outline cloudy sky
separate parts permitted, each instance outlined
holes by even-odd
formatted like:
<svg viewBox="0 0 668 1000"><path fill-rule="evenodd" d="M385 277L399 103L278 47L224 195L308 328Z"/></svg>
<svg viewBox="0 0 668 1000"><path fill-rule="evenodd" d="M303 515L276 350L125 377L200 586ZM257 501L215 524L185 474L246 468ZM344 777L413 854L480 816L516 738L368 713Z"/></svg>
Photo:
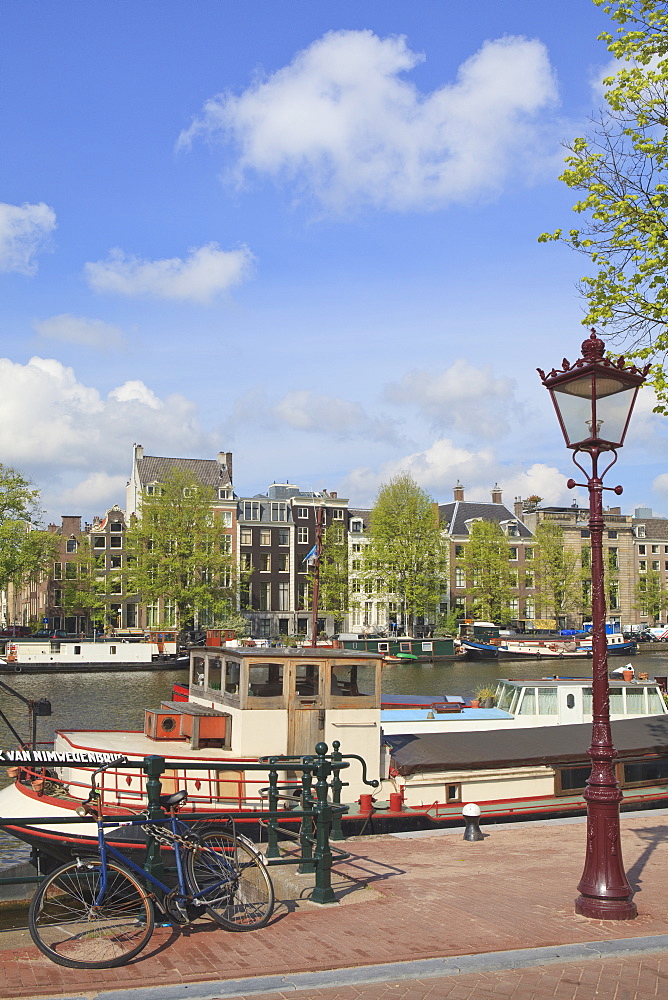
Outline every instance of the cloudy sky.
<svg viewBox="0 0 668 1000"><path fill-rule="evenodd" d="M609 21L589 0L474 0L280 0L147 0L58 4L23 0L2 5L0 41L0 461L24 471L42 490L48 515L101 513L123 498L135 441L149 454L206 457L233 450L235 488L241 496L263 491L274 480L339 491L357 505L371 504L380 483L406 469L439 501L448 501L459 478L471 499L486 499L497 481L507 499L537 493L551 503L570 503L565 481L573 472L548 399L535 371L577 357L584 332L576 283L587 263L563 247L537 243L540 232L572 225L572 195L558 180L564 142L583 131L598 102L608 54L596 37ZM652 415L652 397L645 392L617 468L624 511L643 503L667 511L666 420Z"/></svg>

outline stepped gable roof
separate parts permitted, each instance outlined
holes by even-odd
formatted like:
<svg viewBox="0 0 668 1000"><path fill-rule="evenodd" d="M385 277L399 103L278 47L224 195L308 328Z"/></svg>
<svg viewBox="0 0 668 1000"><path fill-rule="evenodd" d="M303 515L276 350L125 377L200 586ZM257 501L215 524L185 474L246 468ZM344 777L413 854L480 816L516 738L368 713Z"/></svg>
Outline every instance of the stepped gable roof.
<svg viewBox="0 0 668 1000"><path fill-rule="evenodd" d="M514 766L549 766L557 764L571 765L588 762L587 749L591 741L591 724L536 727L455 733L451 732L420 735L391 735L383 737L392 747L392 761L399 773L404 775L454 769L470 770ZM657 716L611 722L613 742L620 760L631 760L650 755L665 757L668 753L668 715Z"/></svg>
<svg viewBox="0 0 668 1000"><path fill-rule="evenodd" d="M137 461L137 466L140 482L142 487L152 483L161 482L174 470L179 469L191 475L194 479L203 484L217 489L222 486L230 486L231 482L229 472L226 467L215 460L145 456Z"/></svg>
<svg viewBox="0 0 668 1000"><path fill-rule="evenodd" d="M507 521L517 525L518 533L515 537L529 539L533 537L532 533L520 519L503 504L487 502L473 502L460 500L439 505L439 515L441 523L447 527L448 533L452 536L469 536L466 521L480 519L497 523L501 525Z"/></svg>

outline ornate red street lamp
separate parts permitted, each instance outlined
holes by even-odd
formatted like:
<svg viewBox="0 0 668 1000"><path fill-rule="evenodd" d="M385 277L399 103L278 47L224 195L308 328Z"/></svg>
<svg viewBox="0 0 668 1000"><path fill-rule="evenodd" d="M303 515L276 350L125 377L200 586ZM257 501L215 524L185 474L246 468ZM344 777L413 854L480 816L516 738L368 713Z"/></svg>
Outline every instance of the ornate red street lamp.
<svg viewBox="0 0 668 1000"><path fill-rule="evenodd" d="M610 725L603 554L602 550L603 516L602 490L609 489L620 496L623 487L604 487L601 480L617 460L617 451L623 444L638 391L649 371L649 364L642 370L626 363L624 357L614 360L604 357L605 346L592 329L591 336L582 343L582 357L572 365L564 358L561 371L554 369L547 375L538 368L544 386L550 391L567 447L573 450L573 462L583 473L587 483L578 484L571 478L566 485L571 489L579 484L589 489L592 590L592 635L593 710L592 741L588 753L593 764L584 794L587 805L587 844L584 871L578 887L581 894L574 905L578 914L597 919L634 919L637 911L623 866L620 837L619 806L623 796L615 775L614 762L616 751L613 746ZM588 453L591 460L591 475L576 460L577 453ZM603 471L599 472L599 457L608 451L613 457Z"/></svg>

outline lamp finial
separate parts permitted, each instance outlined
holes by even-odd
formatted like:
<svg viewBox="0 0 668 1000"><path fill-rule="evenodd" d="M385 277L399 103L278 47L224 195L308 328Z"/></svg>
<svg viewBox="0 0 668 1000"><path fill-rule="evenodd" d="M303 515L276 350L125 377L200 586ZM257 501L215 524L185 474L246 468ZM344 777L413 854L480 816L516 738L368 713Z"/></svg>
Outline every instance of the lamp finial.
<svg viewBox="0 0 668 1000"><path fill-rule="evenodd" d="M596 334L596 332L592 327L590 337L584 340L581 346L582 358L589 363L594 363L602 360L605 352L605 344Z"/></svg>

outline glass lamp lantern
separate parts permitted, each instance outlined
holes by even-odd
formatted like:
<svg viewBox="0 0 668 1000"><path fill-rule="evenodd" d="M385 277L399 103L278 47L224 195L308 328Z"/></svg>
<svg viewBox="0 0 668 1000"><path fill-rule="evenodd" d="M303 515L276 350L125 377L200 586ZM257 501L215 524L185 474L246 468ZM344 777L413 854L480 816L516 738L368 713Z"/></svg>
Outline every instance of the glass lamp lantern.
<svg viewBox="0 0 668 1000"><path fill-rule="evenodd" d="M582 343L582 357L572 365L564 358L562 371L554 370L547 375L538 368L543 383L550 393L567 447L576 451L604 451L615 450L623 445L638 391L646 377L650 365L643 370L626 364L623 356L615 361L604 357L604 344L593 330L591 336Z"/></svg>

